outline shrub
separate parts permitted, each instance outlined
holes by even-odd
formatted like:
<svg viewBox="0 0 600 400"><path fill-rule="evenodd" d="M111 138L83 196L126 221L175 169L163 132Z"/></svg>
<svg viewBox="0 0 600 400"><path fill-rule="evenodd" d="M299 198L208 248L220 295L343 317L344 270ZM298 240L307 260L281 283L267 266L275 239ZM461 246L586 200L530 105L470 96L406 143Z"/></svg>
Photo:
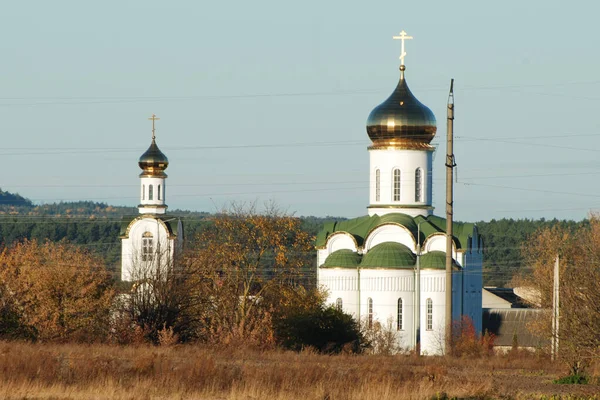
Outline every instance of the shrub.
<svg viewBox="0 0 600 400"><path fill-rule="evenodd" d="M552 381L555 384L579 384L584 385L589 383L589 377L585 375L581 374L574 374L564 377L560 378Z"/></svg>

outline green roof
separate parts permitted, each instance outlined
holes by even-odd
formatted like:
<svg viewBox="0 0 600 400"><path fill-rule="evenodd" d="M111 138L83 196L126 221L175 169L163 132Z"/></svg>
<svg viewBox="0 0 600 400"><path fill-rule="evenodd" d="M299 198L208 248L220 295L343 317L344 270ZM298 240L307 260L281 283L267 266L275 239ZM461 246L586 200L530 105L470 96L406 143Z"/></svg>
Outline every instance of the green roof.
<svg viewBox="0 0 600 400"><path fill-rule="evenodd" d="M379 226L386 224L393 223L401 225L408 229L416 239L419 228L420 234L419 242L423 244L426 238L435 233L445 233L446 225L446 219L440 217L434 216L423 217L423 216L412 217L408 215L400 213L391 213L380 216L364 216L349 220L335 221L326 223L318 234L315 243L316 247L324 247L329 236L337 232L346 232L352 235L356 239L358 246L363 246L366 237L371 231ZM453 236L457 249L464 249L467 247L469 238L474 233L475 225L471 223L467 223L453 222Z"/></svg>
<svg viewBox="0 0 600 400"><path fill-rule="evenodd" d="M347 249L342 249L334 252L329 255L322 266L322 268L355 268L360 264L361 260L361 255L351 250Z"/></svg>
<svg viewBox="0 0 600 400"><path fill-rule="evenodd" d="M176 222L180 219L171 215L149 215L139 214L137 215L131 215L123 216L121 220L120 227L120 237L126 237L127 229L133 220L140 217L155 218L163 221L167 227L170 235L178 236L178 228L179 224ZM182 225L183 227L183 220Z"/></svg>
<svg viewBox="0 0 600 400"><path fill-rule="evenodd" d="M384 242L375 246L365 254L361 263L361 268L408 268L412 269L415 265L416 257L408 247L400 243L394 242Z"/></svg>
<svg viewBox="0 0 600 400"><path fill-rule="evenodd" d="M421 269L438 269L445 270L446 264L446 253L441 251L432 251L422 255L419 260ZM458 269L460 268L453 259L452 261L453 269Z"/></svg>

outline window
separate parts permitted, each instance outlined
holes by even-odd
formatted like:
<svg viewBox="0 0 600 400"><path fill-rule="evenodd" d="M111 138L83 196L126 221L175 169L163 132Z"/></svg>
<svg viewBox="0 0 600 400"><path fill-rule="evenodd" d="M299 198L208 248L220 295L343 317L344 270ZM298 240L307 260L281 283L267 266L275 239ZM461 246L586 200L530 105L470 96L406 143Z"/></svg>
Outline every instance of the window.
<svg viewBox="0 0 600 400"><path fill-rule="evenodd" d="M398 331L403 330L403 303L402 298L399 298L398 300L397 319L397 329Z"/></svg>
<svg viewBox="0 0 600 400"><path fill-rule="evenodd" d="M367 302L368 310L368 327L371 328L372 328L373 322L373 302L372 298L368 298Z"/></svg>
<svg viewBox="0 0 600 400"><path fill-rule="evenodd" d="M142 185L142 200L145 200L145 185Z"/></svg>
<svg viewBox="0 0 600 400"><path fill-rule="evenodd" d="M422 202L422 172L421 168L417 168L415 171L415 202Z"/></svg>
<svg viewBox="0 0 600 400"><path fill-rule="evenodd" d="M153 185L149 185L148 200L153 200Z"/></svg>
<svg viewBox="0 0 600 400"><path fill-rule="evenodd" d="M375 199L378 203L380 200L380 171L378 168L375 172L375 178L376 176L375 183Z"/></svg>
<svg viewBox="0 0 600 400"><path fill-rule="evenodd" d="M400 169L394 169L393 172L393 200L396 201L400 201L400 189L401 177L401 173Z"/></svg>
<svg viewBox="0 0 600 400"><path fill-rule="evenodd" d="M142 261L152 261L153 257L154 250L153 247L153 235L149 232L145 232L142 236Z"/></svg>
<svg viewBox="0 0 600 400"><path fill-rule="evenodd" d="M429 298L426 301L426 330L428 331L432 331L433 329L433 309L432 300L433 299Z"/></svg>
<svg viewBox="0 0 600 400"><path fill-rule="evenodd" d="M161 200L161 186L159 183L157 190L157 194L158 200Z"/></svg>
<svg viewBox="0 0 600 400"><path fill-rule="evenodd" d="M336 306L337 310L341 311L342 309L343 304L342 299L343 298L337 298L336 302Z"/></svg>

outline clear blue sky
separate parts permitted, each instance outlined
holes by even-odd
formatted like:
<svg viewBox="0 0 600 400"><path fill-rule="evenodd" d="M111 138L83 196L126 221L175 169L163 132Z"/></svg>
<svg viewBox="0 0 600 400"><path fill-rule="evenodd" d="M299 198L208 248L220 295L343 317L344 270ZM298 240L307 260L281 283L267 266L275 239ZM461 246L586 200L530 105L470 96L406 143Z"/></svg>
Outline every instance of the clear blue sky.
<svg viewBox="0 0 600 400"><path fill-rule="evenodd" d="M583 219L590 210L600 209L600 121L600 57L596 29L600 7L598 2L522 1L300 1L40 1L7 1L0 16L0 110L2 189L17 192L40 203L84 199L131 206L138 205L138 158L150 143L150 114L158 114L157 143L170 159L167 199L170 208L213 211L233 200L274 200L283 208L298 215L330 215L352 217L366 214L368 199L368 139L364 125L369 112L389 95L397 83L399 43L391 37L403 29L415 38L407 43L407 79L413 93L437 115L439 148L434 163L434 203L437 215L444 215L445 107L450 79L455 78L456 117L455 126L458 182L455 188L456 219L472 221L506 217Z"/></svg>

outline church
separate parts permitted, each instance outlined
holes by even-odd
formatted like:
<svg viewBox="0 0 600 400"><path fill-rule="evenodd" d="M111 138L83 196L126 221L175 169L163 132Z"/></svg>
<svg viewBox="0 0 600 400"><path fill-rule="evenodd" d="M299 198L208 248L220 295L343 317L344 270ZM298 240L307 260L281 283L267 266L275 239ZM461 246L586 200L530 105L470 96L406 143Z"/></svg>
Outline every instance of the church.
<svg viewBox="0 0 600 400"><path fill-rule="evenodd" d="M139 158L138 164L142 171L140 175L140 202L138 206L139 215L122 217L120 236L122 243L121 272L121 280L125 282L140 281L149 278L156 278L173 266L174 257L181 251L183 243L183 225L179 218L171 217L167 214L166 195L166 181L167 175L165 171L169 164L168 159L157 146L155 132L155 121L159 119L154 114L150 119L152 123L152 140L149 148Z"/></svg>
<svg viewBox="0 0 600 400"><path fill-rule="evenodd" d="M417 99L409 89L406 78L404 40L413 38L403 32L394 39L401 39L402 45L399 82L390 96L382 103L373 109L367 119L366 130L372 143L368 148L370 162L368 215L353 219L327 223L316 238L318 284L328 292L327 302L350 314L369 327L379 324L389 327L397 332L398 346L407 351L419 349L422 354L443 354L445 345L446 253L446 219L433 215L432 198L432 170L434 147L430 144L436 133L436 120L431 110ZM452 257L453 261L452 288L452 321L458 321L464 316L471 318L477 332L481 332L482 318L482 265L483 243L476 226L468 223L453 223Z"/></svg>

